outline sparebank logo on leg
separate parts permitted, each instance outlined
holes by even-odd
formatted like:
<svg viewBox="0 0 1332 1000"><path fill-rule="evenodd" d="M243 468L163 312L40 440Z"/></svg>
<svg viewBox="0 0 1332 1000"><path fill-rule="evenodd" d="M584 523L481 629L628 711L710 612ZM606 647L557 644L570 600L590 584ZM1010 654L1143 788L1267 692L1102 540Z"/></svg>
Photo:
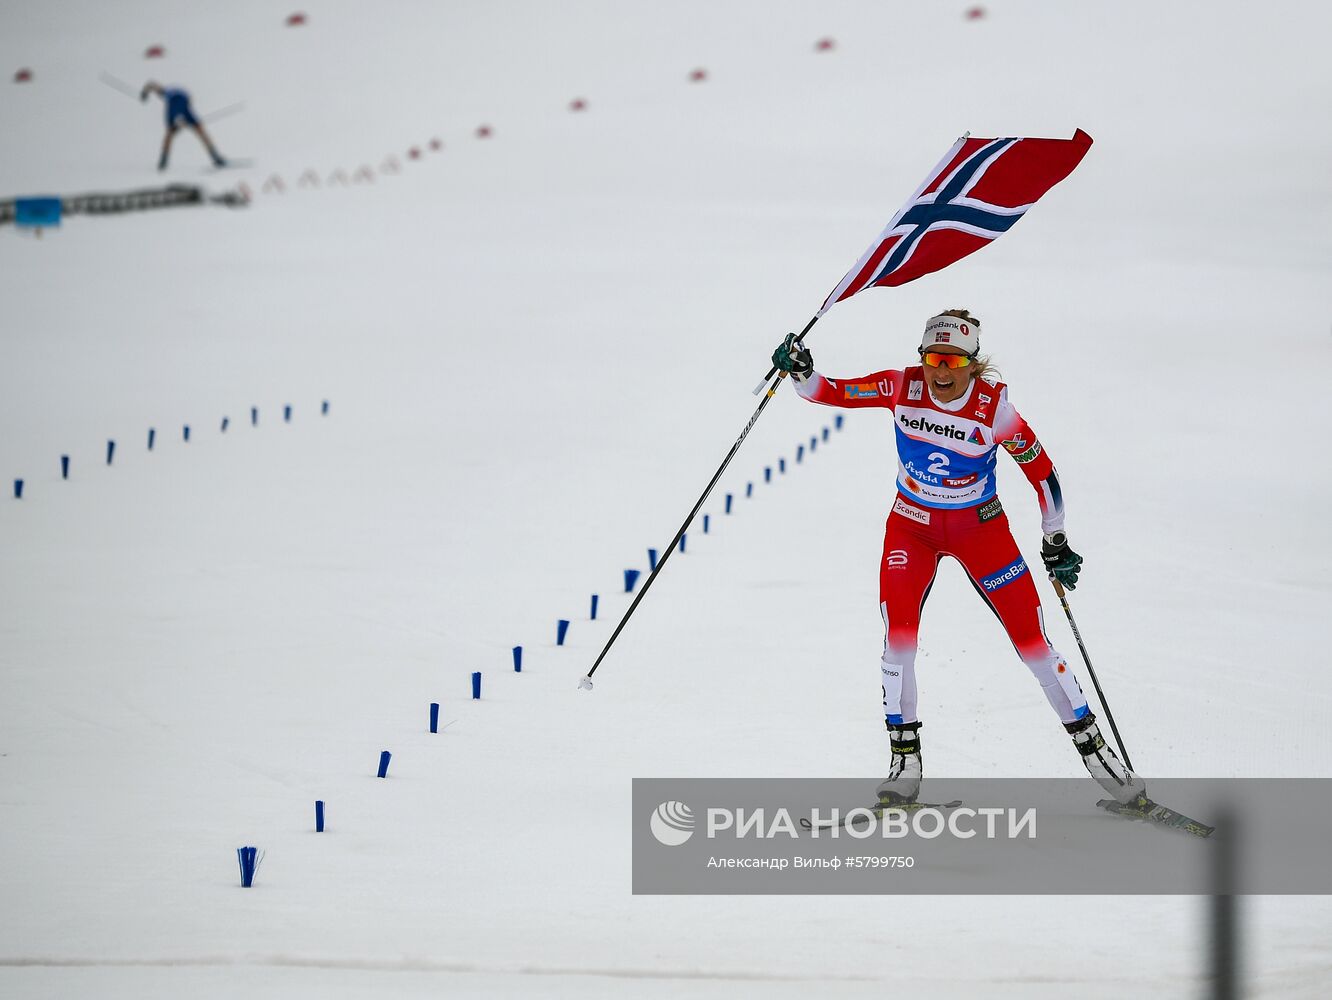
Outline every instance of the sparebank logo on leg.
<svg viewBox="0 0 1332 1000"><path fill-rule="evenodd" d="M658 842L666 846L680 846L692 837L696 825L692 810L683 802L672 800L660 803L653 812L650 822L651 831Z"/></svg>
<svg viewBox="0 0 1332 1000"><path fill-rule="evenodd" d="M1028 570L1023 558L1019 557L1016 561L998 572L981 580L982 585L987 592L993 591L1010 583L1023 575Z"/></svg>

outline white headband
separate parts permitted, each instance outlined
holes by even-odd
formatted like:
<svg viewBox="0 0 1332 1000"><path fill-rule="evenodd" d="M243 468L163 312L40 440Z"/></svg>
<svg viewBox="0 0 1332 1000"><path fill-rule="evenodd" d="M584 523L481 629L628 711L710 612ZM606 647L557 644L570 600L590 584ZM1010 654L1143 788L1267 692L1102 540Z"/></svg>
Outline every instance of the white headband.
<svg viewBox="0 0 1332 1000"><path fill-rule="evenodd" d="M979 346L980 325L973 320L964 320L954 316L938 315L927 321L921 345L922 349L927 350L933 347L943 345L960 348L968 355L975 354Z"/></svg>

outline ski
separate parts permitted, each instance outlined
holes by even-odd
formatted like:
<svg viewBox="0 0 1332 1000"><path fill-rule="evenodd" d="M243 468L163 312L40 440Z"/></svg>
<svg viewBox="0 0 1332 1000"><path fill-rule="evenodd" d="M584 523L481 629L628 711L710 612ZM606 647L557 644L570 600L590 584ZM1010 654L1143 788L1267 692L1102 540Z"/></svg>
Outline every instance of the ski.
<svg viewBox="0 0 1332 1000"><path fill-rule="evenodd" d="M1202 838L1207 838L1214 832L1215 828L1162 805L1144 796L1136 803L1124 804L1112 799L1098 800L1097 805L1112 814L1139 821L1154 823L1165 828L1174 829Z"/></svg>
<svg viewBox="0 0 1332 1000"><path fill-rule="evenodd" d="M882 817L883 811L891 809L906 812L914 812L923 809L947 809L961 807L962 800L953 800L948 802L917 802L888 804L884 803L877 803L873 806L867 807L867 811L877 818ZM849 810L836 822L822 822L816 825L807 818L801 816L799 823L806 830L826 830L846 827L848 823L848 815L855 810ZM865 818L863 813L856 813L854 820L861 821Z"/></svg>

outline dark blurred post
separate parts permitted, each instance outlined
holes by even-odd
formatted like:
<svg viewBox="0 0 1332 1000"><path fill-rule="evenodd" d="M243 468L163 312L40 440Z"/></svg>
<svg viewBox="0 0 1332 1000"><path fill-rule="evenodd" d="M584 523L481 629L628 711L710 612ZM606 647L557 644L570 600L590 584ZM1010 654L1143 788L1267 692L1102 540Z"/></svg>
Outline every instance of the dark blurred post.
<svg viewBox="0 0 1332 1000"><path fill-rule="evenodd" d="M1211 997L1215 1000L1237 1000L1241 997L1240 982L1240 948L1238 876L1240 830L1237 812L1228 803L1218 810L1216 820L1217 834L1208 845L1213 850L1211 878L1212 882L1210 934L1211 938L1210 972L1212 985Z"/></svg>

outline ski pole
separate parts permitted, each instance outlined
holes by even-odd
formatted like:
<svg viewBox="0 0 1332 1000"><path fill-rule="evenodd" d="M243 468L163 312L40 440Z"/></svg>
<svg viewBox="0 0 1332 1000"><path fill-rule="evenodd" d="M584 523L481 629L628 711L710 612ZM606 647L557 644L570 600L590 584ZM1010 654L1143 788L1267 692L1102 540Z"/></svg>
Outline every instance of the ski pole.
<svg viewBox="0 0 1332 1000"><path fill-rule="evenodd" d="M1098 680L1067 600L1064 588L1058 580L1052 576L1050 578L1075 638L1120 752L1125 766L1130 772L1133 768L1103 691Z"/></svg>
<svg viewBox="0 0 1332 1000"><path fill-rule="evenodd" d="M591 678L674 551L693 520L763 411L788 373L782 371L769 387L764 397L681 526L671 543L665 547L661 558L646 580L586 675L579 680L579 687L585 690L592 690Z"/></svg>
<svg viewBox="0 0 1332 1000"><path fill-rule="evenodd" d="M99 80L106 85L124 94L129 97L136 99L140 98L140 93L132 89L128 84L103 70L99 75Z"/></svg>

